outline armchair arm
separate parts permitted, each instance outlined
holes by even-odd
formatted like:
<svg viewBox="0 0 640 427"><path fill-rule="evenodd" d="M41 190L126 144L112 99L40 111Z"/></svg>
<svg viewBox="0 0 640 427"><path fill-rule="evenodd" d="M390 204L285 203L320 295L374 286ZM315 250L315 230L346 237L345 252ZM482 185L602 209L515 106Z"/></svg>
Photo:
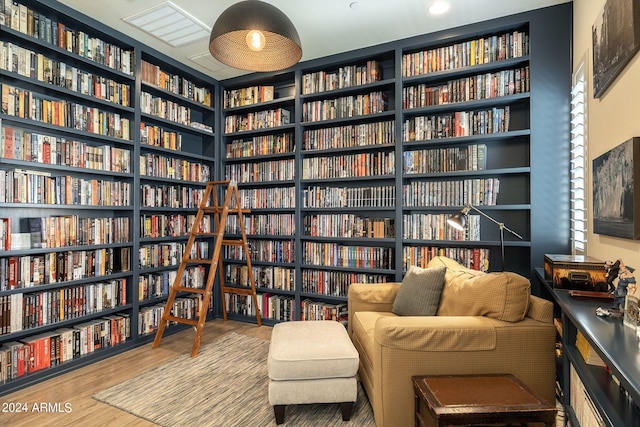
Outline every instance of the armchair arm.
<svg viewBox="0 0 640 427"><path fill-rule="evenodd" d="M400 282L392 282L388 283L373 284L357 283L352 283L348 289L348 311L350 317L356 312L363 311L386 312L390 312L400 286ZM351 336L351 322L348 322L348 331Z"/></svg>

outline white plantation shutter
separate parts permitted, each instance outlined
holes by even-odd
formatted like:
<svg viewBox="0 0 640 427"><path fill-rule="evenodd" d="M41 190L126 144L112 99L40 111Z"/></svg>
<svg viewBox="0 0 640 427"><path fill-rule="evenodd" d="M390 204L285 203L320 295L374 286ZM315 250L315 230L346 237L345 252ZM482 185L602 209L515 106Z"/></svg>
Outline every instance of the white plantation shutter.
<svg viewBox="0 0 640 427"><path fill-rule="evenodd" d="M570 208L572 253L577 254L582 254L586 253L587 233L587 213L586 182L587 164L586 141L587 87L585 67L585 60L583 59L573 76L571 107L571 161L570 165L571 185L571 206Z"/></svg>

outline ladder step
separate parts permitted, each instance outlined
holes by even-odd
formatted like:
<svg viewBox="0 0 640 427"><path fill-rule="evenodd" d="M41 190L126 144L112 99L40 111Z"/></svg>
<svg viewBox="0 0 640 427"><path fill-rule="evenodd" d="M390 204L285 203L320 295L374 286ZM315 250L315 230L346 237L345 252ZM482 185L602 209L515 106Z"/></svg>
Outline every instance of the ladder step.
<svg viewBox="0 0 640 427"><path fill-rule="evenodd" d="M178 317L172 315L168 315L170 316L167 316L167 320L169 321L186 324L194 326L198 326L198 320L194 319L190 319Z"/></svg>
<svg viewBox="0 0 640 427"><path fill-rule="evenodd" d="M244 295L253 295L251 288L244 288L226 287L227 286L223 287L223 292L228 293Z"/></svg>
<svg viewBox="0 0 640 427"><path fill-rule="evenodd" d="M207 206L205 207L199 208L201 209L203 213L220 213L224 210L224 206ZM231 214L237 214L241 212L244 214L245 213L250 213L251 211L252 210L248 209L228 208L228 213Z"/></svg>
<svg viewBox="0 0 640 427"><path fill-rule="evenodd" d="M204 288L193 288L181 286L175 286L174 285L173 290L177 292L187 292L205 295L208 291Z"/></svg>
<svg viewBox="0 0 640 427"><path fill-rule="evenodd" d="M183 257L182 261L180 262L189 263L208 264L212 264L212 260L210 259L201 259L197 258Z"/></svg>
<svg viewBox="0 0 640 427"><path fill-rule="evenodd" d="M223 239L222 241L222 245L239 246L244 246L245 242L241 239Z"/></svg>

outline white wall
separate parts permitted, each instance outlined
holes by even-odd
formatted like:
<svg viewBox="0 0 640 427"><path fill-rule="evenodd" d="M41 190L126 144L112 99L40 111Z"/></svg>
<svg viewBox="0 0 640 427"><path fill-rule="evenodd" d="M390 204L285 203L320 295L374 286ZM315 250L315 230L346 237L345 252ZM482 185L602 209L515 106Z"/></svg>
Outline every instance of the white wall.
<svg viewBox="0 0 640 427"><path fill-rule="evenodd" d="M591 160L632 137L640 135L640 51L629 63L599 99L593 98L591 29L606 0L573 0L574 20L574 51L573 58L574 70L585 53L588 57L589 81L588 120L587 134L588 138L588 163L589 169L587 193L591 199ZM589 214L587 254L602 260L622 259L626 265L637 268L636 277L640 280L640 241L610 237L593 233L592 214L592 203L589 199ZM636 173L640 173L640 165L636 165Z"/></svg>

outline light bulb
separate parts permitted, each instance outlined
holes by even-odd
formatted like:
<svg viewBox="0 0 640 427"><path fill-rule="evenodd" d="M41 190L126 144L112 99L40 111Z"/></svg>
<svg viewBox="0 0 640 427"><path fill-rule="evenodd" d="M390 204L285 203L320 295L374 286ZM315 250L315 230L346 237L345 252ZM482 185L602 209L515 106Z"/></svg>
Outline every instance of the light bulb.
<svg viewBox="0 0 640 427"><path fill-rule="evenodd" d="M264 35L261 31L257 30L250 30L247 34L246 39L246 43L250 50L254 51L258 51L262 50L265 46L266 41Z"/></svg>

